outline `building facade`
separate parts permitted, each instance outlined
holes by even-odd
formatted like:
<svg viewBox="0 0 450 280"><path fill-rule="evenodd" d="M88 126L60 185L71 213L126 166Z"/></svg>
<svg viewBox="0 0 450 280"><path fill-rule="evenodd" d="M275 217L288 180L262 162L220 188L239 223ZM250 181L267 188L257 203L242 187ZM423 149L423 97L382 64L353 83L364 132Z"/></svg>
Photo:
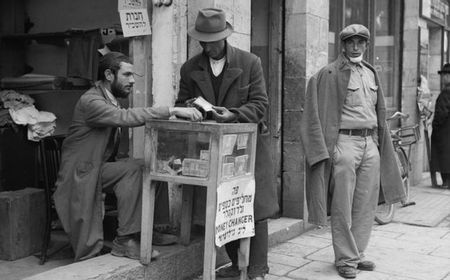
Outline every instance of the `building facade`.
<svg viewBox="0 0 450 280"><path fill-rule="evenodd" d="M298 127L308 79L322 67L335 59L340 52L339 31L348 24L357 23L366 25L371 32L370 46L365 58L379 71L389 113L401 110L411 116L404 124L397 123L392 126L420 123L417 107L417 88L425 81L428 85L430 97L434 100L440 91L440 82L437 73L442 64L449 61L449 4L447 0L247 0L238 1L218 0L151 0L118 1L139 3L147 9L152 27L152 35L125 38L119 33L120 21L117 2L108 0L53 1L47 0L20 0L16 1L2 1L0 27L2 48L0 78L20 75L28 72L65 77L70 66L68 54L68 34L76 34L76 30L88 30L99 29L103 39L114 43L115 48L130 55L133 59L137 73L134 93L125 106L173 105L178 89L179 69L186 60L200 51L199 43L187 37L187 29L194 24L198 10L204 7L216 7L224 9L236 32L228 40L233 45L255 53L261 57L270 101L268 118L272 135L272 157L277 175L279 202L281 209L279 216L306 219L304 188L306 183L305 172L305 162ZM422 172L428 168L423 136L412 152L412 185L420 181ZM144 128L133 128L125 138L126 143L122 153L142 158L144 147ZM169 186L169 194L173 221L179 220L180 192L178 186ZM3 152L0 168L13 160L5 157ZM40 34L38 39L45 39L51 44L43 44L32 34ZM54 99L56 103L65 98L60 94Z"/></svg>

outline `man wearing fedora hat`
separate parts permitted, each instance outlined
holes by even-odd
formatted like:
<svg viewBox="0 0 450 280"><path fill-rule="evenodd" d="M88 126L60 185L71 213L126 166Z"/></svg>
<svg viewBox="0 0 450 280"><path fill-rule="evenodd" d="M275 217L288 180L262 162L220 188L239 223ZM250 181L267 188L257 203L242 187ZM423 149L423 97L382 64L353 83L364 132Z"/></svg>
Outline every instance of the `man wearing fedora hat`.
<svg viewBox="0 0 450 280"><path fill-rule="evenodd" d="M374 270L376 264L364 259L364 252L368 244L378 200L380 183L382 187L385 200L390 203L401 201L405 196L386 121L384 99L378 76L374 68L363 59L370 37L370 32L365 26L358 24L351 24L339 32L343 51L335 61L322 69L309 80L300 126L301 136L307 162L307 178L306 193L310 223L322 225L327 224L327 213L331 213L331 229L336 268L340 276L347 278L355 278L358 270Z"/></svg>
<svg viewBox="0 0 450 280"><path fill-rule="evenodd" d="M436 101L435 106L435 110L432 125L431 148L431 169L440 172L442 180L442 188L449 188L450 178L450 120L449 116L450 108L450 64L446 63L438 73L440 74L443 88Z"/></svg>
<svg viewBox="0 0 450 280"><path fill-rule="evenodd" d="M197 97L202 97L212 104L214 109L210 117L219 122L258 123L258 131L255 174L256 185L254 206L255 224L255 236L251 238L248 274L251 279L264 279L264 275L268 272L267 254L268 246L268 236L267 219L275 214L278 210L277 196L269 147L270 135L265 119L268 103L268 98L260 59L255 55L231 46L225 39L232 34L233 29L230 23L226 22L224 10L210 8L199 10L195 25L187 31L191 38L198 40L204 51L185 62L181 69L180 88L176 105L181 106L187 106L185 102ZM239 246L239 240L226 244L226 250L232 262L231 266L222 269L217 272L217 277L235 277L239 276L237 251Z"/></svg>

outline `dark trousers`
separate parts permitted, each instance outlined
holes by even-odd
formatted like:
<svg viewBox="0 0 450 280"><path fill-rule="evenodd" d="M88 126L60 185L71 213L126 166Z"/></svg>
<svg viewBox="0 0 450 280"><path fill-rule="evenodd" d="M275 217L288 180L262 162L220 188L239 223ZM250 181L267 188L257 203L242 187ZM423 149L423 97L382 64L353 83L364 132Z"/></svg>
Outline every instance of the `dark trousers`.
<svg viewBox="0 0 450 280"><path fill-rule="evenodd" d="M448 187L450 182L450 173L442 173L441 171L442 185L443 185Z"/></svg>
<svg viewBox="0 0 450 280"><path fill-rule="evenodd" d="M253 278L259 276L263 276L269 272L268 261L268 224L267 220L263 220L255 223L255 236L252 237L250 243L250 254L249 261L248 274L249 278ZM238 251L240 243L240 240L235 240L225 245L226 251L233 265L237 267L238 261Z"/></svg>

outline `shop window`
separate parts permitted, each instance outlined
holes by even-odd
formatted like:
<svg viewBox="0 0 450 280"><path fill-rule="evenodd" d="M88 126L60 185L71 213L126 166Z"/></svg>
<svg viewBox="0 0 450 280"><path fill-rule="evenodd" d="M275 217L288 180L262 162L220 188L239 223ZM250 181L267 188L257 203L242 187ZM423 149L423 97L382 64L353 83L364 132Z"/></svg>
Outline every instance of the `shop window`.
<svg viewBox="0 0 450 280"><path fill-rule="evenodd" d="M328 48L328 61L331 62L335 60L339 53L339 33L341 28L340 24L341 20L341 14L337 12L342 5L343 1L341 0L334 1L330 1L329 5L330 9L329 18L329 25Z"/></svg>
<svg viewBox="0 0 450 280"><path fill-rule="evenodd" d="M350 24L362 24L366 26L368 26L369 11L368 6L369 8L369 0L345 0L344 3L344 26L346 26Z"/></svg>
<svg viewBox="0 0 450 280"><path fill-rule="evenodd" d="M340 0L336 1L330 1L329 30L329 62L334 61L341 51L341 48L338 34L343 27L352 24L362 24L368 27L372 34L369 48L365 55L365 59L375 67L379 75L386 99L386 105L388 109L393 111L398 109L399 105L400 91L400 48L400 22L402 9L400 1L388 0Z"/></svg>
<svg viewBox="0 0 450 280"><path fill-rule="evenodd" d="M385 97L387 107L398 108L398 94L397 96L399 85L399 64L398 31L399 24L396 15L397 11L396 6L398 1L386 0L377 0L375 3L374 26L372 29L375 33L373 47L373 64L379 74Z"/></svg>
<svg viewBox="0 0 450 280"><path fill-rule="evenodd" d="M443 33L443 64L448 63L449 63L449 39L448 41L449 35L449 31L446 31L446 29Z"/></svg>

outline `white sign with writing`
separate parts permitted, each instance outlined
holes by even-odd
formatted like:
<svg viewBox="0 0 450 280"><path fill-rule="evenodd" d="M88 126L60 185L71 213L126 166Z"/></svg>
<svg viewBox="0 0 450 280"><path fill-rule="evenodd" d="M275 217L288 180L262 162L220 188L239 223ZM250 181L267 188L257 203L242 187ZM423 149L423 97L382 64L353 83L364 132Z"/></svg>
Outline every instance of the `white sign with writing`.
<svg viewBox="0 0 450 280"><path fill-rule="evenodd" d="M254 214L253 207L255 191L255 179L244 178L242 179L230 181L220 184L217 190L217 204L215 226L215 244L220 247L229 242L239 239L254 236Z"/></svg>
<svg viewBox="0 0 450 280"><path fill-rule="evenodd" d="M147 7L146 2L148 1L144 0L118 0L118 10L128 9L145 8Z"/></svg>
<svg viewBox="0 0 450 280"><path fill-rule="evenodd" d="M119 10L120 18L124 37L138 36L147 35L151 35L151 29L147 9L126 9L124 10Z"/></svg>

